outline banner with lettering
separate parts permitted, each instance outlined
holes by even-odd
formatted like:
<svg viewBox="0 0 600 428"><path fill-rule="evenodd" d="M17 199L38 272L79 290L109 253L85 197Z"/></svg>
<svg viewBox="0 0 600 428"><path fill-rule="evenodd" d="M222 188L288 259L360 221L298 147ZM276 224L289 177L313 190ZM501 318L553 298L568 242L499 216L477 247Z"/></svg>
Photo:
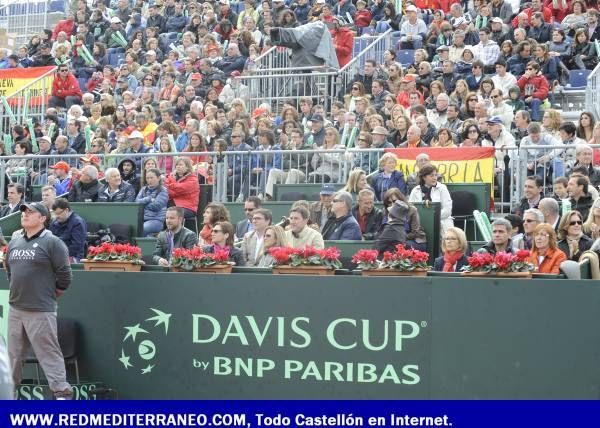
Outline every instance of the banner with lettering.
<svg viewBox="0 0 600 428"><path fill-rule="evenodd" d="M0 70L0 96L6 97L11 105L15 105L17 101L9 97L26 87L28 85L37 80L37 82L29 87L30 93L30 104L35 104L42 99L43 95L49 94L51 90L54 77L54 73L50 72L56 67L52 66L47 66L43 67L21 68ZM44 79L39 79L44 76Z"/></svg>
<svg viewBox="0 0 600 428"><path fill-rule="evenodd" d="M460 148L416 148L386 149L386 151L394 153L398 158L397 169L402 171L406 177L411 174L418 172L418 168L415 161L417 155L424 153L428 155L430 159L430 163L434 165L438 168L438 172L443 176L443 183L488 183L493 187L494 173L494 161L495 149L492 147L462 147Z"/></svg>

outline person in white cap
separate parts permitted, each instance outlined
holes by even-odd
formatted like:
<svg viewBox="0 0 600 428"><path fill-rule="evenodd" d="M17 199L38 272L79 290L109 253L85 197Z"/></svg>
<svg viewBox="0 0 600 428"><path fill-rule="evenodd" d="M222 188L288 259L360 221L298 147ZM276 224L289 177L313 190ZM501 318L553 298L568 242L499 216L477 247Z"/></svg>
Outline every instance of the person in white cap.
<svg viewBox="0 0 600 428"><path fill-rule="evenodd" d="M405 20L401 27L400 47L403 49L418 49L422 47L424 39L427 33L427 27L424 21L416 16L418 11L414 5L409 5L405 11L408 18Z"/></svg>
<svg viewBox="0 0 600 428"><path fill-rule="evenodd" d="M123 28L122 20L115 16L110 19L110 27L106 31L105 35L100 39L107 45L107 54L119 52L124 50L122 45L118 43L119 33L126 41L126 34ZM117 37L113 37L114 34Z"/></svg>

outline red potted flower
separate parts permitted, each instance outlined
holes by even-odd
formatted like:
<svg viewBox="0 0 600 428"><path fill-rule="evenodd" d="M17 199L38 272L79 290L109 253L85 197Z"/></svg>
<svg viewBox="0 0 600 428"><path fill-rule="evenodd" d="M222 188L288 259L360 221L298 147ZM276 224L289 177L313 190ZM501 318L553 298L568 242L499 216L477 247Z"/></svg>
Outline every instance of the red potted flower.
<svg viewBox="0 0 600 428"><path fill-rule="evenodd" d="M378 251L374 250L361 250L354 255L353 262L357 264L363 276L426 276L429 266L428 267L429 253L406 247L402 244L398 244L393 252L386 251L381 261L377 260Z"/></svg>
<svg viewBox="0 0 600 428"><path fill-rule="evenodd" d="M529 262L530 254L530 250L519 250L514 254L506 252L499 252L495 255L485 252L477 252L468 257L468 265L463 268L463 274L473 276L485 276L489 275L519 277L530 277L534 269L533 264Z"/></svg>
<svg viewBox="0 0 600 428"><path fill-rule="evenodd" d="M106 242L98 246L92 246L88 248L87 254L87 258L82 260L85 270L96 271L102 270L115 271L140 271L141 267L144 263L142 259L142 252L139 247L128 244L122 244Z"/></svg>
<svg viewBox="0 0 600 428"><path fill-rule="evenodd" d="M273 274L301 274L324 275L331 275L335 273L335 269L341 268L341 263L339 259L340 251L335 247L331 247L324 249L318 249L308 246L301 249L285 247L274 247L268 250L274 261Z"/></svg>
<svg viewBox="0 0 600 428"><path fill-rule="evenodd" d="M229 250L218 249L213 253L208 253L198 246L191 249L177 248L173 250L170 263L172 271L215 273L231 273L232 267L229 263Z"/></svg>

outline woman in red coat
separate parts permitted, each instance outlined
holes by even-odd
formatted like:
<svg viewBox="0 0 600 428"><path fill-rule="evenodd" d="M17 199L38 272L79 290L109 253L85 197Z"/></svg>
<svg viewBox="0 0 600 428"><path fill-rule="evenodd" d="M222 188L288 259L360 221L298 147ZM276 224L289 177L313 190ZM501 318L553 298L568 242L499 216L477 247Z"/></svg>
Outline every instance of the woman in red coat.
<svg viewBox="0 0 600 428"><path fill-rule="evenodd" d="M169 199L173 202L175 206L180 207L184 209L186 219L196 218L199 201L199 197L200 189L197 175L193 170L192 161L188 158L179 158L176 163L174 173L167 177L165 184L169 194Z"/></svg>
<svg viewBox="0 0 600 428"><path fill-rule="evenodd" d="M81 104L82 94L79 83L74 75L70 73L67 64L63 64L58 67L57 73L53 81L51 96L49 102L49 107L60 107L68 109L75 104Z"/></svg>
<svg viewBox="0 0 600 428"><path fill-rule="evenodd" d="M530 262L535 266L535 272L540 273L555 274L559 274L560 264L567 260L567 255L557 247L557 238L553 227L545 222L537 226L532 234L534 238Z"/></svg>

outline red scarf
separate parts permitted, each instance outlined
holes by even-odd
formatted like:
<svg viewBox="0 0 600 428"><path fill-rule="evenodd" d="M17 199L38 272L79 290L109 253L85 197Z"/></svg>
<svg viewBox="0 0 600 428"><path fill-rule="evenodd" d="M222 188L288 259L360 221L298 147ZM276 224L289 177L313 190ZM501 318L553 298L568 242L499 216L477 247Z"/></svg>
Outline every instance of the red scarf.
<svg viewBox="0 0 600 428"><path fill-rule="evenodd" d="M464 253L460 252L451 253L447 252L444 255L444 263L443 272L452 272L454 271L453 267L457 262L460 259L464 256Z"/></svg>
<svg viewBox="0 0 600 428"><path fill-rule="evenodd" d="M201 231L199 235L203 239L205 244L211 244L212 240L212 236L211 234L212 228L209 224L205 224Z"/></svg>

